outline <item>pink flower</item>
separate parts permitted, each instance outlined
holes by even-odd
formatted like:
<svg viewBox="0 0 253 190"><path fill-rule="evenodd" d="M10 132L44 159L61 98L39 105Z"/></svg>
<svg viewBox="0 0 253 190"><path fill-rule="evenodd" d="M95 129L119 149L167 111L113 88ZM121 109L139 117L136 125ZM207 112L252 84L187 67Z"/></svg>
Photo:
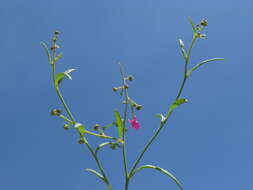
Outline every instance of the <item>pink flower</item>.
<svg viewBox="0 0 253 190"><path fill-rule="evenodd" d="M134 116L132 120L129 120L129 121L131 125L134 130L138 130L140 127L140 125L138 121L137 120L136 116Z"/></svg>

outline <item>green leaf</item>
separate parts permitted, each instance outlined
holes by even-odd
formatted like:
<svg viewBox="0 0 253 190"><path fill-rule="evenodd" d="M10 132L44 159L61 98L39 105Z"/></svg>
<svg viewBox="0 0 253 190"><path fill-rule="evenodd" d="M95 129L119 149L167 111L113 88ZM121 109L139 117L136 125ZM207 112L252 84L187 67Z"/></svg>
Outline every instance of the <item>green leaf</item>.
<svg viewBox="0 0 253 190"><path fill-rule="evenodd" d="M156 114L156 118L157 117L161 119L161 122L164 122L166 118L165 117L163 114Z"/></svg>
<svg viewBox="0 0 253 190"><path fill-rule="evenodd" d="M52 59L48 48L46 44L47 43L41 42L41 44L45 51L47 55L49 63L52 64Z"/></svg>
<svg viewBox="0 0 253 190"><path fill-rule="evenodd" d="M75 123L74 128L77 129L81 137L83 137L85 133L85 128L83 124L79 123Z"/></svg>
<svg viewBox="0 0 253 190"><path fill-rule="evenodd" d="M197 34L197 31L195 25L190 17L188 17L188 19L192 27L194 34Z"/></svg>
<svg viewBox="0 0 253 190"><path fill-rule="evenodd" d="M96 175L98 177L103 181L105 181L105 178L102 176L103 175L98 172L92 169L87 168L86 170L85 168L86 171Z"/></svg>
<svg viewBox="0 0 253 190"><path fill-rule="evenodd" d="M170 108L170 111L172 111L176 108L182 104L186 103L189 101L187 99L183 98L179 99L177 99L172 105Z"/></svg>
<svg viewBox="0 0 253 190"><path fill-rule="evenodd" d="M97 154L100 149L108 145L114 144L111 142L105 142L100 144L99 145L96 149L95 153Z"/></svg>
<svg viewBox="0 0 253 190"><path fill-rule="evenodd" d="M212 59L208 59L201 62L197 64L196 63L196 67L195 65L191 70L187 72L187 77L188 77L197 69L201 66L205 64L210 62L224 60L224 58L214 58Z"/></svg>
<svg viewBox="0 0 253 190"><path fill-rule="evenodd" d="M120 114L119 114L118 110L114 110L114 114L116 121L117 126L118 128L118 132L119 138L121 138L122 139L124 127L123 126L123 122L122 122Z"/></svg>
<svg viewBox="0 0 253 190"><path fill-rule="evenodd" d="M182 185L177 178L168 171L162 168L156 166L150 165L144 165L140 167L134 171L130 177L130 178L134 176L137 172L142 170L145 169L149 168L150 169L154 169L161 172L162 173L166 175L171 178L175 183L176 181L176 183L181 190L183 190L183 186Z"/></svg>
<svg viewBox="0 0 253 190"><path fill-rule="evenodd" d="M61 83L64 78L69 78L67 79L72 80L72 77L70 75L71 72L75 71L75 69L69 69L65 71L66 72L56 74L55 77L55 82L57 87L58 87L60 83Z"/></svg>

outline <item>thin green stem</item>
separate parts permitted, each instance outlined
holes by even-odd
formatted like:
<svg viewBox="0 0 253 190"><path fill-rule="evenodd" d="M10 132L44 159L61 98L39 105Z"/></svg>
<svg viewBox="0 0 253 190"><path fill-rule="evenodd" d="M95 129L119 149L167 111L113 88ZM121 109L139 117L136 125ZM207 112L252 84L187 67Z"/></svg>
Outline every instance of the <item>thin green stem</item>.
<svg viewBox="0 0 253 190"><path fill-rule="evenodd" d="M58 96L66 111L72 122L72 123L76 123L76 122L72 114L71 113L69 108L65 102L63 96L62 96L60 91L56 84L55 73L55 66L56 65L52 64L52 75L55 89ZM103 176L105 180L104 182L106 183L108 190L112 190L112 187L110 185L108 178L107 178L103 168L102 168L101 164L96 155L91 147L88 143L86 139L85 140L85 144L95 160L99 169Z"/></svg>
<svg viewBox="0 0 253 190"><path fill-rule="evenodd" d="M105 135L104 133L102 134L95 133L88 130L86 130L85 129L84 134L88 134L94 136L106 139L112 139L117 140L117 138ZM59 115L60 118L64 119L64 120L72 125L76 124L75 123L75 122L69 119L63 115Z"/></svg>
<svg viewBox="0 0 253 190"><path fill-rule="evenodd" d="M184 75L179 91L176 97L176 100L180 98L181 94L186 82L187 78L187 73L189 61L192 49L196 41L197 37L195 33L194 34L193 39L191 43L188 51L187 56L185 60L184 71Z"/></svg>
<svg viewBox="0 0 253 190"><path fill-rule="evenodd" d="M64 100L63 96L62 96L60 91L58 87L57 86L55 76L55 64L51 64L52 68L52 75L55 89L58 96L66 111L68 115L73 122L74 123L76 122L72 114L71 113L71 112Z"/></svg>
<svg viewBox="0 0 253 190"><path fill-rule="evenodd" d="M105 135L106 134L99 134L86 130L85 130L84 134L85 133L95 136L102 138L108 139L112 139L117 140L117 138Z"/></svg>
<svg viewBox="0 0 253 190"><path fill-rule="evenodd" d="M166 116L164 121L161 122L159 127L151 138L145 146L144 148L138 157L129 173L130 178L141 160L145 153L156 138L165 125L168 119L172 113L174 111L169 110ZM192 49L197 38L195 34L194 35L194 36L188 51L187 56L185 60L184 71L184 75L183 80L181 84L178 92L176 98L177 101L180 97L186 82L187 78L187 70L190 56L191 52ZM125 187L125 190L129 189L128 188L129 180L131 179L129 178L127 183L127 187Z"/></svg>
<svg viewBox="0 0 253 190"><path fill-rule="evenodd" d="M103 168L97 156L93 150L92 148L87 141L88 140L85 140L85 144L87 148L88 148L96 162L98 167L102 174L104 178L104 182L106 183L108 190L112 190L112 188L109 182L108 178L107 178Z"/></svg>
<svg viewBox="0 0 253 190"><path fill-rule="evenodd" d="M128 96L128 92L126 86L127 85L125 81L125 78L123 68L121 64L119 64L120 68L120 72L122 80L124 90L125 98L125 105L123 119L123 133L122 137L123 142L122 147L123 163L124 167L125 179L126 183L128 180L128 174L127 163L126 150L125 145L126 147L126 139L125 135L126 127L126 120L128 109L128 101L129 97Z"/></svg>

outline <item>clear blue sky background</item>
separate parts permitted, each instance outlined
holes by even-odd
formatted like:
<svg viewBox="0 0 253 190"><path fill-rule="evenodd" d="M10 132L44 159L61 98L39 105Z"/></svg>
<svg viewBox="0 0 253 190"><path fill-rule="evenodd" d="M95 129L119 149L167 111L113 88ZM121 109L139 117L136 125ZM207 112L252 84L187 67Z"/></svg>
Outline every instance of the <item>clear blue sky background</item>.
<svg viewBox="0 0 253 190"><path fill-rule="evenodd" d="M162 133L142 160L142 164L154 164L169 170L182 181L186 190L253 190L253 158L252 79L252 38L253 30L252 15L253 3L249 0L240 1L232 0L211 0L207 1L191 0L168 1L164 0L81 0L68 1L64 0L2 0L0 10L1 29L0 34L0 54L1 66L0 73L1 87L0 180L0 189L7 190L21 189L26 190L59 190L100 190L106 188L96 177L84 171L85 167L96 169L95 164L86 148L77 144L78 138L74 131L64 131L62 127L64 122L49 115L51 108L62 108L53 89L49 66L44 52L40 45L40 41L50 42L52 32L57 29L61 32L59 44L64 55L57 68L59 72L69 68L77 68L76 72L72 74L74 81L65 80L62 88L65 98L77 120L85 124L90 129L95 123L106 124L113 121L113 108L120 108L121 97L112 92L112 87L120 85L120 80L117 63L120 61L126 68L126 72L136 76L130 87L130 96L144 106L137 116L142 126L138 132L129 129L127 151L130 166L159 124L155 114L164 112L175 97L182 77L183 67L183 60L178 47L178 38L182 38L188 46L192 36L191 28L187 20L188 15L196 22L204 18L208 19L209 25L206 31L207 39L198 41L193 51L192 64L207 58L224 57L226 61L209 64L196 71L189 80L182 96L189 99L189 103L177 109L175 113ZM134 177L130 185L130 190L177 189L176 184L156 171L145 170ZM115 190L123 190L123 173L121 152L106 149L101 153L101 157ZM95 138L88 138L93 146L100 142Z"/></svg>

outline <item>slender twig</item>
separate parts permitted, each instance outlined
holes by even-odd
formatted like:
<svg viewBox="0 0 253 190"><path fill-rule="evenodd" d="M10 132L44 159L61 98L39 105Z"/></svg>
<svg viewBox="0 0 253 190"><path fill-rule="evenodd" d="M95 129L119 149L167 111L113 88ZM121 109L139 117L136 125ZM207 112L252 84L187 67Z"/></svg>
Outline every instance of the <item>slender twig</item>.
<svg viewBox="0 0 253 190"><path fill-rule="evenodd" d="M65 102L63 96L62 96L58 86L56 85L55 72L55 64L51 64L52 71L52 75L55 89L58 96L61 102L64 107L64 108L71 120L74 125L76 122L69 108ZM84 137L86 147L87 147L90 152L95 160L98 167L104 178L104 182L105 182L108 189L108 190L112 190L112 188L101 164L97 156L94 152L93 150L85 138ZM55 52L53 52L53 59L56 55Z"/></svg>
<svg viewBox="0 0 253 190"><path fill-rule="evenodd" d="M172 113L174 111L170 110L169 110L165 118L165 120L161 122L159 127L151 138L145 146L144 148L138 157L129 173L129 176L133 176L132 175L145 153L156 138L165 125L168 119ZM195 34L193 38L193 39L189 48L186 59L185 58L184 71L184 76L178 92L176 98L177 101L180 97L186 82L187 78L187 70L190 56L191 52L192 49L197 38ZM129 182L130 178L129 177L127 184L128 186ZM124 189L127 190L128 188L128 187Z"/></svg>
<svg viewBox="0 0 253 190"><path fill-rule="evenodd" d="M128 99L129 99L128 95L128 91L126 85L127 85L125 79L124 72L123 68L121 64L119 64L120 68L120 72L122 80L124 92L125 98L125 105L123 119L123 132L122 139L124 143L122 145L123 162L124 166L125 180L127 183L128 179L128 172L127 163L126 150L125 145L126 147L126 139L125 135L126 127L126 120L128 109Z"/></svg>

